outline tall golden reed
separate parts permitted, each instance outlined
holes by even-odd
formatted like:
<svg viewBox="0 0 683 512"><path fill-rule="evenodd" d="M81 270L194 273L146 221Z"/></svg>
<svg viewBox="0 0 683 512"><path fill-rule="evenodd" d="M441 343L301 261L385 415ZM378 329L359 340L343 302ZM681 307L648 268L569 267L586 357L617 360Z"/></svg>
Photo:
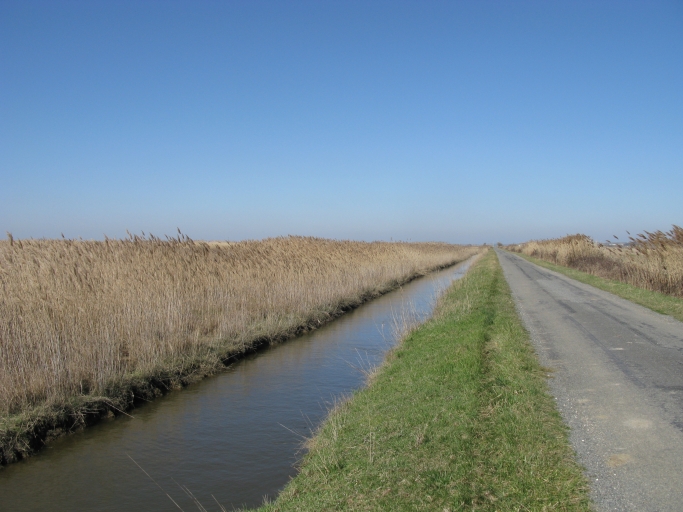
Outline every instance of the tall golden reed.
<svg viewBox="0 0 683 512"><path fill-rule="evenodd" d="M255 241L215 243L195 242L184 236L173 239L133 236L125 240L86 241L68 240L16 240L10 236L0 246L0 416L14 415L35 406L57 404L74 396L107 396L120 391L122 381L134 374L153 380L155 375L187 372L187 365L222 359L246 349L259 340L273 340L290 336L298 330L318 325L345 309L427 271L458 262L477 252L478 248L435 243L369 243L298 237L277 238Z"/></svg>
<svg viewBox="0 0 683 512"><path fill-rule="evenodd" d="M506 247L511 250L549 261L553 263L578 269L598 276L621 281L643 288L683 298L683 228L675 225L667 232L657 231L652 233L648 232L630 238L629 244L618 246L609 246L597 243L587 236L578 234L556 239L534 241Z"/></svg>

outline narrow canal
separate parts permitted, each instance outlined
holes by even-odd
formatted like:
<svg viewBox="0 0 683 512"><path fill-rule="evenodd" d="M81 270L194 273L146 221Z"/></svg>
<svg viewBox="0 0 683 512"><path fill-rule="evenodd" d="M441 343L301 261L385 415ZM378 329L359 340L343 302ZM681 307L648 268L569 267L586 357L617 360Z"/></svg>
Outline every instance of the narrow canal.
<svg viewBox="0 0 683 512"><path fill-rule="evenodd" d="M59 510L70 511L151 511L198 510L198 502L208 511L258 506L265 498L272 499L296 473L295 464L302 455L302 443L321 422L334 402L364 385L366 372L381 362L387 350L395 344L394 319L407 316L423 320L430 315L437 295L467 271L470 261L426 276L350 312L320 329L247 357L228 368L225 372L133 410L131 416L103 422L80 433L57 440L36 456L0 470L0 510L17 511Z"/></svg>

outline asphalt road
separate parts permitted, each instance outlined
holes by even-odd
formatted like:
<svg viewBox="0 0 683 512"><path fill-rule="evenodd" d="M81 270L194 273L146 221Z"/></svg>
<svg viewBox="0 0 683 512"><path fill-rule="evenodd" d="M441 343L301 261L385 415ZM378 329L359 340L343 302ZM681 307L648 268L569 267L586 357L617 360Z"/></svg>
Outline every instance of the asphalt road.
<svg viewBox="0 0 683 512"><path fill-rule="evenodd" d="M683 511L683 323L659 314L620 298L532 264L513 254L497 251L504 272L525 325L529 331L542 364L551 369L549 383L563 419L570 428L570 440L591 484L591 495L598 510L643 511Z"/></svg>

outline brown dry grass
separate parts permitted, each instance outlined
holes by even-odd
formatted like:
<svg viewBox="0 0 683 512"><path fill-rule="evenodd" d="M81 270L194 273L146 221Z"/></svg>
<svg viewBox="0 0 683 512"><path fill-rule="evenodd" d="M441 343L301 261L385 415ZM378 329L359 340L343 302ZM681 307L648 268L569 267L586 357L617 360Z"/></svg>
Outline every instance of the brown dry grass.
<svg viewBox="0 0 683 512"><path fill-rule="evenodd" d="M73 240L14 240L10 236L0 243L0 414L6 419L37 407L57 407L77 397L111 399L113 405L124 394L131 394L131 379L167 382L189 373L211 373L231 355L249 350L254 344L283 339L303 329L312 328L358 304L427 271L458 262L477 252L479 248L433 243L371 243L292 237L230 243L195 242L184 236L166 240L133 236L126 240L87 241Z"/></svg>
<svg viewBox="0 0 683 512"><path fill-rule="evenodd" d="M551 262L560 265L573 268L602 277L621 281L641 288L683 298L683 228L675 225L667 232L657 231L652 233L648 232L631 237L628 245L614 247L596 243L588 236L579 234L551 240L533 241L518 245L508 246L507 249Z"/></svg>

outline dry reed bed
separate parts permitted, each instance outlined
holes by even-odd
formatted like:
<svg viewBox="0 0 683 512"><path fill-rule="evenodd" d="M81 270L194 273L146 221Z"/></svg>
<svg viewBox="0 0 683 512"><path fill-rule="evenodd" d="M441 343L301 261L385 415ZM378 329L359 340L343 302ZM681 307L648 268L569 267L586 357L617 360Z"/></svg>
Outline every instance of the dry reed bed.
<svg viewBox="0 0 683 512"><path fill-rule="evenodd" d="M67 424L84 424L104 414L130 407L136 397L146 398L218 370L230 357L267 342L281 340L321 324L344 311L428 271L462 261L480 249L436 243L371 243L292 237L230 243L198 243L184 236L165 240L133 236L125 240L86 241L74 240L13 240L10 234L0 245L0 463L31 453L42 441Z"/></svg>
<svg viewBox="0 0 683 512"><path fill-rule="evenodd" d="M678 297L683 297L683 228L675 225L667 232L657 231L652 233L648 232L629 238L630 242L623 246L607 246L594 242L589 236L577 234L555 239L529 242L506 247L510 250L548 261L560 265L570 267L602 277L621 281L642 288Z"/></svg>

